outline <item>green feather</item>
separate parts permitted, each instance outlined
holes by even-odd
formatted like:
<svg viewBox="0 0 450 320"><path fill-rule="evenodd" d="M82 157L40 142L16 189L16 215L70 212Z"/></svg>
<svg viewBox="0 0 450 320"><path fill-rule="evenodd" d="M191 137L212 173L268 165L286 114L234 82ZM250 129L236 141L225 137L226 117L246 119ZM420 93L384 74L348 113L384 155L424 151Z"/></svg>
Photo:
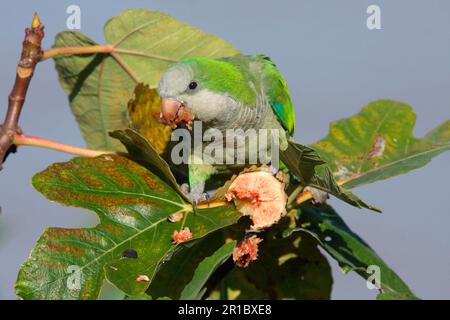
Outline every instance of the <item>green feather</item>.
<svg viewBox="0 0 450 320"><path fill-rule="evenodd" d="M295 114L293 105L291 101L289 91L285 80L276 66L267 56L259 55L258 58L262 60L265 65L262 71L262 76L265 88L266 88L270 103L275 113L278 117L284 128L292 135L295 127Z"/></svg>
<svg viewBox="0 0 450 320"><path fill-rule="evenodd" d="M194 76L193 80L197 80L201 86L214 92L225 94L242 103L244 107L252 108L257 106L257 94L264 93L276 117L285 130L292 135L295 124L295 116L293 107L285 80L273 62L267 56L261 55L246 56L241 55L216 60L202 57L194 57L184 59L177 64L187 64L192 69ZM212 166L191 164L189 167L189 178L190 192L196 194L201 194L205 188L205 183L215 172Z"/></svg>
<svg viewBox="0 0 450 320"><path fill-rule="evenodd" d="M284 78L274 63L270 59L268 56L262 55L244 56L240 55L221 59L235 66L244 74L248 74L246 77L254 83L257 89L263 89L274 112L285 129L292 135L295 127L295 114L293 105L291 101L289 91L286 82Z"/></svg>
<svg viewBox="0 0 450 320"><path fill-rule="evenodd" d="M186 58L179 62L181 64L189 64L193 68L196 79L206 88L212 91L218 92L226 94L235 99L243 102L247 106L255 106L256 102L256 96L249 83L250 80L247 73L242 72L236 65L224 61L201 57L194 57L190 58Z"/></svg>
<svg viewBox="0 0 450 320"><path fill-rule="evenodd" d="M183 59L179 64L189 64L193 69L196 79L207 89L225 94L241 102L247 107L254 107L256 104L256 94L263 90L276 116L285 129L292 135L295 127L295 115L288 88L285 79L270 58L264 55L254 55L250 56L240 55L224 58L218 60L202 57L195 57Z"/></svg>

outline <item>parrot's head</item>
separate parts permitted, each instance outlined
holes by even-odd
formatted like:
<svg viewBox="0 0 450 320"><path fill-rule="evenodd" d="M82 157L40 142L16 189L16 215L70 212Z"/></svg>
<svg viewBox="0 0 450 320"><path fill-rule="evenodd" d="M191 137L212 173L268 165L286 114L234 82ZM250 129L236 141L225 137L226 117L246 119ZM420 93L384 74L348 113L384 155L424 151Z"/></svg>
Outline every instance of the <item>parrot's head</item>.
<svg viewBox="0 0 450 320"><path fill-rule="evenodd" d="M158 91L162 101L162 118L174 127L181 123L186 123L189 127L194 119L207 123L224 124L229 117L231 112L235 112L237 106L246 105L256 97L254 91L250 86L248 78L234 65L225 61L201 57L203 58L187 58L171 66L165 73L160 81Z"/></svg>

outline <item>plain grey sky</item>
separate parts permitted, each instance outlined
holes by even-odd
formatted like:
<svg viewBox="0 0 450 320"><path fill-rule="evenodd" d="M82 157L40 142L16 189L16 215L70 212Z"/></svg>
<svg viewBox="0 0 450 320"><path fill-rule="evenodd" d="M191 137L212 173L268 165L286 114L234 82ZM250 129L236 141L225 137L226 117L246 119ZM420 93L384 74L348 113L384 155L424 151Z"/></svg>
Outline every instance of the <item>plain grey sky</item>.
<svg viewBox="0 0 450 320"><path fill-rule="evenodd" d="M203 0L165 1L30 1L0 1L0 40L2 44L0 55L0 84L1 118L6 108L8 95L12 85L23 36L23 28L29 25L33 12L37 11L46 27L45 47L50 47L57 32L66 30L66 8L73 3L81 6L81 31L99 42L104 42L102 28L106 21L126 8L140 7L165 11L183 21L224 38L246 53L264 53L270 55L286 77L297 112L296 140L311 143L325 136L330 121L353 115L369 102L381 98L390 98L404 101L413 106L418 117L414 134L421 136L450 117L450 2L446 0L389 0L368 1L364 0L244 1L235 0L219 1ZM426 167L403 176L365 186L354 190L364 199L383 209L382 216L354 208L335 200L331 202L353 230L369 243L392 268L404 279L420 298L450 299L450 211L449 206L450 152L439 157ZM53 162L68 160L69 156L55 152L33 148L23 148L10 158L0 176L0 299L14 299L13 285L20 265L28 256L36 240L47 226L67 226L74 227L92 225L97 221L93 213L48 202L30 186L30 178ZM20 124L26 133L82 146L83 140L68 106L67 98L59 85L52 60L39 65L31 85ZM333 267L334 283L333 299L372 299L376 293L367 289L363 280L355 274L343 275L334 261L330 260ZM381 7L382 30L369 31L366 26L366 8L374 3Z"/></svg>

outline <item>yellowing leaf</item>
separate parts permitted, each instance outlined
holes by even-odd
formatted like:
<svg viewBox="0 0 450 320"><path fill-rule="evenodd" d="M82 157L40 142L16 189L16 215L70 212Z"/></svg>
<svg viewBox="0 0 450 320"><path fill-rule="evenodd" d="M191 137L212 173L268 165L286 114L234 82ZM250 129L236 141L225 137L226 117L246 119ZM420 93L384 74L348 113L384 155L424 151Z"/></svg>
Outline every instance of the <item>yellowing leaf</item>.
<svg viewBox="0 0 450 320"><path fill-rule="evenodd" d="M156 89L151 89L148 85L138 84L135 89L135 98L130 100L128 104L128 111L131 127L140 133L153 147L160 155L163 153L170 138L172 129L167 125L159 121L158 120L161 111L160 106L161 100Z"/></svg>
<svg viewBox="0 0 450 320"><path fill-rule="evenodd" d="M314 149L318 151L322 158L328 162L337 180L349 180L344 186L348 188L384 179L407 172L425 165L434 157L450 149L450 121L447 121L427 134L424 138L420 139L413 136L413 130L416 118L412 108L404 103L392 100L379 100L369 104L358 114L352 117L334 122L330 125L330 131L327 137L312 145Z"/></svg>

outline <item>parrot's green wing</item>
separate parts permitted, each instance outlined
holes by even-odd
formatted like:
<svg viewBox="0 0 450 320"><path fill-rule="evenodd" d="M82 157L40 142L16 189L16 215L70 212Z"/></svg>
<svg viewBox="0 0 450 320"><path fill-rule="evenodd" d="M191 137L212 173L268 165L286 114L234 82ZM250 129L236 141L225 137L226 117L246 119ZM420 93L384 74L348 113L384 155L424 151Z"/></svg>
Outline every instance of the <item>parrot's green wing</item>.
<svg viewBox="0 0 450 320"><path fill-rule="evenodd" d="M261 73L263 84L262 84L266 92L271 106L284 128L292 135L295 127L295 113L293 105L291 101L289 91L286 82L284 78L274 63L270 59L268 56L262 55L258 55L253 59L258 59L264 66Z"/></svg>
<svg viewBox="0 0 450 320"><path fill-rule="evenodd" d="M268 101L272 108L275 114L286 131L292 136L295 125L295 115L294 108L291 101L288 88L285 79L275 65L267 55L249 55L251 56L240 55L219 59L233 65L240 70L245 77L254 84L257 90L262 90L267 96Z"/></svg>

